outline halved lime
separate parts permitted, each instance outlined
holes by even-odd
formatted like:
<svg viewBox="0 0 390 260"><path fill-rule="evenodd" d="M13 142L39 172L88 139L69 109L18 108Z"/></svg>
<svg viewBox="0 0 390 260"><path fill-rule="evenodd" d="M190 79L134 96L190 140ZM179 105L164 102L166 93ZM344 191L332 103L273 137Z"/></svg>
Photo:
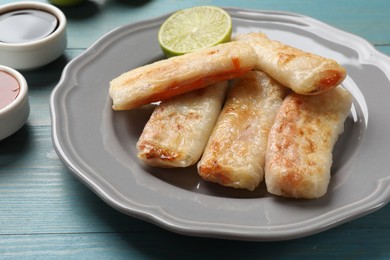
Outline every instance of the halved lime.
<svg viewBox="0 0 390 260"><path fill-rule="evenodd" d="M161 26L158 35L158 41L164 53L167 57L175 56L187 53L207 47L213 46L221 43L230 41L232 30L232 21L230 15L221 8L213 6L197 6L191 8L180 10L171 15Z"/></svg>

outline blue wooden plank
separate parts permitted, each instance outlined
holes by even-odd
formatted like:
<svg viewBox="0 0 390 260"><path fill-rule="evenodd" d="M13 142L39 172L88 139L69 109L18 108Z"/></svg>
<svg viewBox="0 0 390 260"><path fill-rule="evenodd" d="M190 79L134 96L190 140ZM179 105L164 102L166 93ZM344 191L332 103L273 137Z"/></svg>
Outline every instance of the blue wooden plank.
<svg viewBox="0 0 390 260"><path fill-rule="evenodd" d="M390 44L388 45L375 45L375 47L378 51L382 52L382 53L387 55L390 56Z"/></svg>
<svg viewBox="0 0 390 260"><path fill-rule="evenodd" d="M387 223L384 227L378 224L368 227L362 219L344 225L331 231L305 238L288 241L266 243L222 240L181 236L161 229L145 230L128 230L120 228L113 232L99 233L86 233L76 234L68 232L57 234L19 235L5 236L0 240L0 255L10 257L37 257L52 256L71 257L80 259L89 258L113 258L117 259L140 258L157 258L188 259L204 257L209 259L224 256L243 259L254 258L300 259L303 257L320 256L324 258L336 257L344 259L384 259L390 257L390 237L387 235L390 227ZM371 219L383 213L379 211L371 215ZM387 217L390 213L390 208L385 208Z"/></svg>

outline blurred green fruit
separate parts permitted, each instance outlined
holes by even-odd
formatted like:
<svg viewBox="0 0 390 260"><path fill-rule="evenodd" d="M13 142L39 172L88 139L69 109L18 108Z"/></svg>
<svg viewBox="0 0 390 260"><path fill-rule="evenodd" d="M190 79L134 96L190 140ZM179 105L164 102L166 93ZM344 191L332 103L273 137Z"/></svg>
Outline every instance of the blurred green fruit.
<svg viewBox="0 0 390 260"><path fill-rule="evenodd" d="M78 5L86 1L87 0L49 0L50 3L54 5L61 6L71 6Z"/></svg>

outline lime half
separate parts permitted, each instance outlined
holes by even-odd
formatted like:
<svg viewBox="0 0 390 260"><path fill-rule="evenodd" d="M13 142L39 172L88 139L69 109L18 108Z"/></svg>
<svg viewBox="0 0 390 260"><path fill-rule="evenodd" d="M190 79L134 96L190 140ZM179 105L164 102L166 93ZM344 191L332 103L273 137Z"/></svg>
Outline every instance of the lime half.
<svg viewBox="0 0 390 260"><path fill-rule="evenodd" d="M230 15L221 8L212 6L199 6L181 10L171 15L162 25L159 31L158 36L159 43L165 55L169 57L180 55L204 48L216 45L221 43L230 41L232 30L232 21Z"/></svg>

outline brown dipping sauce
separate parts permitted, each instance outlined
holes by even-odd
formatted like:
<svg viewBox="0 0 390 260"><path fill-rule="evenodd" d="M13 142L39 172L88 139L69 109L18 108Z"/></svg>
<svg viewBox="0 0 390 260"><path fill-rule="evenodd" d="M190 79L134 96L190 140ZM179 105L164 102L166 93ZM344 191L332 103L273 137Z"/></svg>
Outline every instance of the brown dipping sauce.
<svg viewBox="0 0 390 260"><path fill-rule="evenodd" d="M0 109L2 109L13 102L16 98L18 95L20 91L20 87L19 83L16 78L15 78L7 72L3 71L0 70Z"/></svg>
<svg viewBox="0 0 390 260"><path fill-rule="evenodd" d="M39 10L31 9L24 9L20 10L12 11L0 14L0 42L7 43L24 43L33 41L41 39L49 35L54 32L58 25L58 21L56 17L51 13Z"/></svg>

